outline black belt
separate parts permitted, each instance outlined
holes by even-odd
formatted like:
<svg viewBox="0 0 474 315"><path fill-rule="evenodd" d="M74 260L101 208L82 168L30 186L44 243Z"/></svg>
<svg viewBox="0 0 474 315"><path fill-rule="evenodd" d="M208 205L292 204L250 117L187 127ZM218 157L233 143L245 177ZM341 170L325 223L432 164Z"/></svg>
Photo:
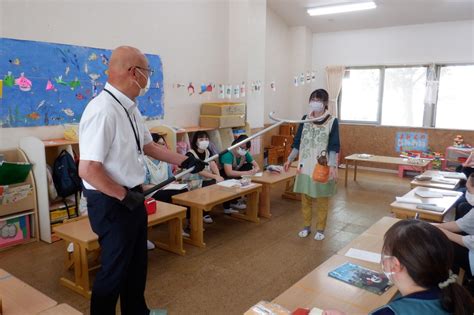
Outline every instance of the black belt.
<svg viewBox="0 0 474 315"><path fill-rule="evenodd" d="M129 190L133 191L142 193L143 191L142 185L138 185L134 187Z"/></svg>

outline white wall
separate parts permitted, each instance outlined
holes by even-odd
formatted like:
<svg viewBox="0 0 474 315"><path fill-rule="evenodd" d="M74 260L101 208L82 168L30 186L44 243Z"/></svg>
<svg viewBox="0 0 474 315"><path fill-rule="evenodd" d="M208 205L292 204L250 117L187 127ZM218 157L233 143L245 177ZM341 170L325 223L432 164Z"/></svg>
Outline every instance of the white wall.
<svg viewBox="0 0 474 315"><path fill-rule="evenodd" d="M93 0L72 1L52 0L48 1L16 0L0 0L0 37L52 42L112 49L123 44L136 46L146 53L158 54L162 57L163 64L165 91L165 123L186 126L197 125L200 105L203 101L216 99L218 94L190 97L185 89L173 89L171 84L178 82L187 84L191 79L197 90L201 83L226 82L228 69L228 26L229 4L227 0L159 1L136 0L132 1ZM21 128L0 128L0 148L16 147L19 139L24 136L34 134L43 139L48 138L62 137L63 127Z"/></svg>
<svg viewBox="0 0 474 315"><path fill-rule="evenodd" d="M323 74L326 66L333 65L355 66L360 65L388 65L421 64L435 62L458 63L474 63L474 21L465 21L428 24L342 32L313 34L313 67ZM326 86L326 76L318 76L317 85Z"/></svg>
<svg viewBox="0 0 474 315"><path fill-rule="evenodd" d="M275 111L279 117L289 117L291 110L291 106L289 106L289 90L292 86L292 77L290 71L290 35L289 28L283 20L272 10L267 7L266 32L265 81L265 104L264 113L265 123L273 122L267 117L271 111ZM275 81L276 91L271 91L270 82Z"/></svg>

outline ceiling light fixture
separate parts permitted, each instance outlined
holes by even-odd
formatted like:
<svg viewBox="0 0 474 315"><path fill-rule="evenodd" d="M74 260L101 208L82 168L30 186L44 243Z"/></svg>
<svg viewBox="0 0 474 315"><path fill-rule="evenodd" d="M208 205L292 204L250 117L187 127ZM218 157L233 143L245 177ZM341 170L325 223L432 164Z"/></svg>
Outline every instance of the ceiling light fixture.
<svg viewBox="0 0 474 315"><path fill-rule="evenodd" d="M351 3L335 5L318 7L310 8L306 10L310 16L315 16L331 14L349 12L364 10L372 9L376 8L376 4L372 1L365 2Z"/></svg>

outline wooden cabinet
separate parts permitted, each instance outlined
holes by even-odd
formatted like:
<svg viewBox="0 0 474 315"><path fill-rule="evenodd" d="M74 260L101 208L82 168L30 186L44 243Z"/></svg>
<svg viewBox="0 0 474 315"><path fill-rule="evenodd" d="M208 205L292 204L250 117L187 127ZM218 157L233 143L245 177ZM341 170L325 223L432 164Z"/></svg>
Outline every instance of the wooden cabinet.
<svg viewBox="0 0 474 315"><path fill-rule="evenodd" d="M47 164L52 167L56 158L62 150L66 150L74 157L74 152L79 153L78 142L63 139L41 140L35 137L30 136L20 139L20 148L25 152L29 159L34 164L33 171L37 185L36 191L37 195L40 239L46 242L50 243L58 239L52 234L52 224L61 224L63 218L68 217L64 203L60 200L50 200L48 190ZM67 198L66 201L69 207L69 212L71 216L75 216L78 211L75 207L75 199L73 195L71 198Z"/></svg>
<svg viewBox="0 0 474 315"><path fill-rule="evenodd" d="M2 186L2 191L3 198L0 204L0 230L2 230L0 240L0 250L15 245L38 240L38 213L36 189L36 185L35 178L32 171L30 171L25 181L20 183L9 185L8 188ZM24 152L19 149L14 150L0 152L4 157L5 161L12 162L30 162ZM13 201L11 200L7 202L8 197L6 195L12 192L16 188L21 188L26 192L26 197Z"/></svg>

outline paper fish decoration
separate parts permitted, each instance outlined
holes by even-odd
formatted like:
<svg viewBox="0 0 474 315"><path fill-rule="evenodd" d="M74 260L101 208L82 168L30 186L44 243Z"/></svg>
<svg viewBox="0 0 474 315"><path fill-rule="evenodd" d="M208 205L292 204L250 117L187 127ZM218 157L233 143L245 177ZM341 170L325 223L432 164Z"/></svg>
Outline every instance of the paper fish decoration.
<svg viewBox="0 0 474 315"><path fill-rule="evenodd" d="M213 91L213 87L212 84L208 84L206 88L206 92L212 92Z"/></svg>
<svg viewBox="0 0 474 315"><path fill-rule="evenodd" d="M16 58L12 60L9 60L10 63L14 65L18 65L17 66L21 64L20 61L20 59L18 58Z"/></svg>
<svg viewBox="0 0 474 315"><path fill-rule="evenodd" d="M72 90L73 90L78 87L80 86L80 82L77 77L74 80L69 83L69 85L71 89Z"/></svg>
<svg viewBox="0 0 474 315"><path fill-rule="evenodd" d="M202 94L206 92L207 91L207 87L206 84L201 84L201 89L199 93L200 94Z"/></svg>
<svg viewBox="0 0 474 315"><path fill-rule="evenodd" d="M40 116L37 112L33 112L27 115L26 116L31 119L33 120L37 120L41 117Z"/></svg>
<svg viewBox="0 0 474 315"><path fill-rule="evenodd" d="M55 89L54 88L54 86L50 80L48 80L46 85L46 89L47 91Z"/></svg>
<svg viewBox="0 0 474 315"><path fill-rule="evenodd" d="M232 87L231 85L227 85L225 89L225 94L226 98L231 99L232 95Z"/></svg>
<svg viewBox="0 0 474 315"><path fill-rule="evenodd" d="M306 82L308 85L311 81L311 74L312 73L308 72L306 74Z"/></svg>
<svg viewBox="0 0 474 315"><path fill-rule="evenodd" d="M195 89L192 83L193 82L190 82L187 88L189 96L193 95L195 93Z"/></svg>
<svg viewBox="0 0 474 315"><path fill-rule="evenodd" d="M274 82L273 80L270 84L270 87L273 92L277 91L276 90L275 80Z"/></svg>
<svg viewBox="0 0 474 315"><path fill-rule="evenodd" d="M218 97L221 99L223 99L225 96L225 89L223 84L219 84L219 93Z"/></svg>
<svg viewBox="0 0 474 315"><path fill-rule="evenodd" d="M101 60L104 65L108 65L108 57L103 54L100 54Z"/></svg>
<svg viewBox="0 0 474 315"><path fill-rule="evenodd" d="M21 73L20 77L16 79L15 80L15 85L18 85L20 90L26 92L30 91L32 86L32 82L24 76L24 73Z"/></svg>
<svg viewBox="0 0 474 315"><path fill-rule="evenodd" d="M297 87L298 87L298 77L296 76L294 76L293 81L294 86Z"/></svg>
<svg viewBox="0 0 474 315"><path fill-rule="evenodd" d="M57 78L55 78L56 83L63 85L67 85L67 82L63 81L62 79L62 75Z"/></svg>
<svg viewBox="0 0 474 315"><path fill-rule="evenodd" d="M37 110L38 110L42 107L44 106L45 102L45 100L42 100L38 105L36 109Z"/></svg>
<svg viewBox="0 0 474 315"><path fill-rule="evenodd" d="M74 116L74 113L72 109L70 108L65 108L67 109L62 109L62 110L66 115L70 117Z"/></svg>
<svg viewBox="0 0 474 315"><path fill-rule="evenodd" d="M77 93L76 95L76 99L79 100L83 100L85 98L84 95L80 94L82 93Z"/></svg>
<svg viewBox="0 0 474 315"><path fill-rule="evenodd" d="M3 80L3 83L4 85L9 87L13 87L15 83L14 82L14 78L11 72L12 71L8 71L7 76L6 74Z"/></svg>
<svg viewBox="0 0 474 315"><path fill-rule="evenodd" d="M93 80L94 81L95 81L100 78L101 75L96 73L91 73L87 75Z"/></svg>
<svg viewBox="0 0 474 315"><path fill-rule="evenodd" d="M299 79L299 83L300 85L304 85L305 83L305 78L304 73L301 73Z"/></svg>
<svg viewBox="0 0 474 315"><path fill-rule="evenodd" d="M239 85L235 85L233 89L233 94L234 98L240 98L240 87Z"/></svg>
<svg viewBox="0 0 474 315"><path fill-rule="evenodd" d="M97 60L98 57L97 56L95 53L92 53L88 58L89 61L93 61Z"/></svg>
<svg viewBox="0 0 474 315"><path fill-rule="evenodd" d="M314 71L312 71L311 74L311 80L314 81L315 81L316 77L316 75Z"/></svg>
<svg viewBox="0 0 474 315"><path fill-rule="evenodd" d="M240 95L241 97L245 97L246 93L246 86L245 82L242 82L240 86Z"/></svg>

